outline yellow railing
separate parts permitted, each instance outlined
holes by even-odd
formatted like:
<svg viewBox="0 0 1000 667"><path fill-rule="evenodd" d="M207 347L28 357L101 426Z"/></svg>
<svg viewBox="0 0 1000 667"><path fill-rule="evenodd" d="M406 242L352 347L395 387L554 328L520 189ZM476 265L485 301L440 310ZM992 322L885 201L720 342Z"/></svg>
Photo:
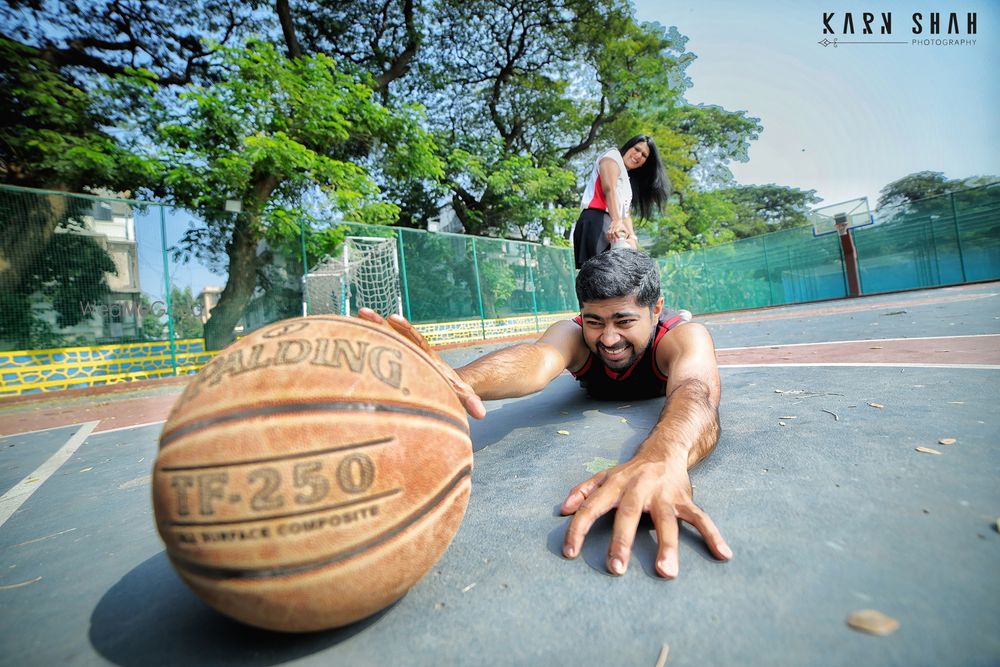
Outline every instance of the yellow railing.
<svg viewBox="0 0 1000 667"><path fill-rule="evenodd" d="M185 339L176 341L176 352L172 353L169 341L0 352L0 397L109 385L137 380L160 378L193 373L210 360L215 353L204 351L202 339ZM493 339L538 334L555 321L572 317L574 313L552 314L421 324L415 326L432 345L438 346L486 341Z"/></svg>

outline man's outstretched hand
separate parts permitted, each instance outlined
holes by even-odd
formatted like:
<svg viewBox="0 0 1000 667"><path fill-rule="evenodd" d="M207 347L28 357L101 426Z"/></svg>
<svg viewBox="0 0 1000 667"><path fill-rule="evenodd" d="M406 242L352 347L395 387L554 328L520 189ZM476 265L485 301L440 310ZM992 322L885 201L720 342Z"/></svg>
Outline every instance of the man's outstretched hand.
<svg viewBox="0 0 1000 667"><path fill-rule="evenodd" d="M362 308L357 312L360 318L375 324L389 328L415 344L423 350L449 380L453 388L469 415L477 419L482 419L486 414L486 409L482 401L471 386L462 379L433 349L427 341L411 323L400 315L391 315L387 320L371 309Z"/></svg>
<svg viewBox="0 0 1000 667"><path fill-rule="evenodd" d="M563 548L564 557L574 558L579 554L585 537L596 520L611 510L617 508L607 559L607 568L612 574L621 575L626 571L639 522L643 512L650 513L657 535L656 571L663 577L676 578L679 572L678 540L680 520L688 522L698 530L715 556L723 561L732 558L732 552L708 514L694 504L686 460L652 461L638 457L596 475L573 488L561 507L562 515L575 514L566 532Z"/></svg>

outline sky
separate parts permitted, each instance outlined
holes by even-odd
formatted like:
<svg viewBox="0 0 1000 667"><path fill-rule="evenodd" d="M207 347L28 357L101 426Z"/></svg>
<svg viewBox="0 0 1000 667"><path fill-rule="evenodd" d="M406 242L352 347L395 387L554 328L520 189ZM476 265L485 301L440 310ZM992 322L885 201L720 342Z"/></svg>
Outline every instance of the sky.
<svg viewBox="0 0 1000 667"><path fill-rule="evenodd" d="M946 0L938 2L881 0L862 4L848 0L635 0L637 19L675 27L689 39L685 48L698 56L686 72L694 84L684 95L689 102L719 105L730 111L744 110L761 121L764 131L749 149L749 162L729 164L738 183L742 185L775 183L815 191L826 206L866 195L873 210L881 187L910 173L927 170L942 172L949 178L1000 174L1000 0ZM891 12L891 35L878 34L881 21L876 18L873 35L862 35L862 12ZM930 12L943 12L941 32L947 33L947 13L958 12L963 35L930 34ZM975 45L951 46L911 44L913 39L976 39ZM817 42L836 37L838 41L905 42L900 44L842 44L824 47ZM843 34L844 14L852 12L856 35ZM976 12L976 35L966 34L966 14ZM836 34L824 35L823 12L836 14L830 22ZM914 12L922 13L922 35L912 34Z"/></svg>

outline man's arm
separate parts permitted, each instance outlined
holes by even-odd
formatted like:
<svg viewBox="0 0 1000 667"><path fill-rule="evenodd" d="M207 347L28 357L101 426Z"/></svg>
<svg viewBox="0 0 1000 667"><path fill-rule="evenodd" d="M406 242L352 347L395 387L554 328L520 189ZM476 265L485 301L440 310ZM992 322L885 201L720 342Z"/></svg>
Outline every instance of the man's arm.
<svg viewBox="0 0 1000 667"><path fill-rule="evenodd" d="M563 515L575 513L565 536L563 555L572 558L579 554L584 538L597 518L617 507L607 566L612 573L623 574L628 564L638 524L643 512L650 513L658 538L656 569L661 576L673 578L679 573L678 545L679 529L678 520L685 520L697 528L716 557L727 561L733 554L709 516L694 503L688 470L712 451L719 436L718 408L721 390L713 343L707 330L699 324L687 324L676 329L663 338L656 354L661 369L668 368L667 398L658 421L633 458L584 482L573 489L562 506Z"/></svg>
<svg viewBox="0 0 1000 667"><path fill-rule="evenodd" d="M501 349L488 354L457 370L453 369L444 362L414 326L401 316L393 315L386 320L370 309L359 310L359 316L367 321L389 327L421 347L451 380L453 388L471 416L482 419L486 413L482 400L489 400L522 396L539 391L567 368L577 368L585 362L588 351L582 340L579 326L568 320L559 321L550 326L538 341Z"/></svg>
<svg viewBox="0 0 1000 667"><path fill-rule="evenodd" d="M567 320L554 323L538 341L505 348L490 353L457 370L458 375L484 400L490 400L523 396L540 391L565 369L579 367L585 362L587 350L582 341L579 325Z"/></svg>

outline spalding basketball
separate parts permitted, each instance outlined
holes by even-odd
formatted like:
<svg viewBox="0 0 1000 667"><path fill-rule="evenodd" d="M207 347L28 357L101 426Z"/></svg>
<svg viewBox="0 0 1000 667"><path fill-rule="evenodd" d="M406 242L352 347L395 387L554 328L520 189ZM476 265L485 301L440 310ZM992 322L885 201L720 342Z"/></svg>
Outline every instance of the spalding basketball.
<svg viewBox="0 0 1000 667"><path fill-rule="evenodd" d="M447 379L419 347L386 328L358 319L318 316L283 321L260 329L223 350L192 379L164 425L153 475L153 505L158 529L175 570L202 599L221 612L253 626L282 631L312 631L344 625L373 614L403 596L438 560L456 533L466 509L471 487L472 452L466 413Z"/></svg>

